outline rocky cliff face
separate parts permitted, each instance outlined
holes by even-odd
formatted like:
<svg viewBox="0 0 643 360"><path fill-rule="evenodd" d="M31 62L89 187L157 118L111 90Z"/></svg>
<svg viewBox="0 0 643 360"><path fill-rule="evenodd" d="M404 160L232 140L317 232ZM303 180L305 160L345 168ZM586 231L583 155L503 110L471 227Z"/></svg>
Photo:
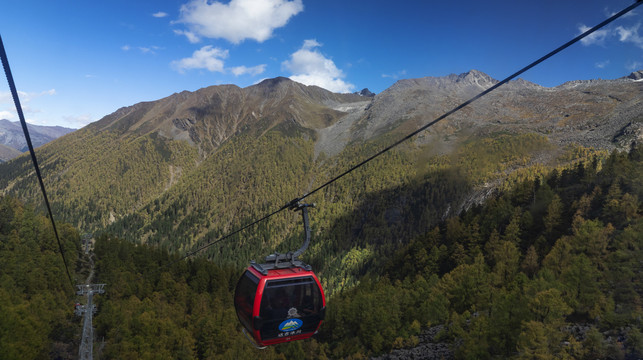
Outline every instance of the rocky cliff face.
<svg viewBox="0 0 643 360"><path fill-rule="evenodd" d="M624 78L622 79L626 80L628 79L633 80L640 81L638 80L643 80L643 70L639 70L639 71L632 72L631 74Z"/></svg>

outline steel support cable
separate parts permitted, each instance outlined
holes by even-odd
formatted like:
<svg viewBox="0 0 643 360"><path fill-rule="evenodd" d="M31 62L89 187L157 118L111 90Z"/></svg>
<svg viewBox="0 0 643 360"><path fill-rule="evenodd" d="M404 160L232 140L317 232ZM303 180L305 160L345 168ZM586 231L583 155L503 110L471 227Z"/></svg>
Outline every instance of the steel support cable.
<svg viewBox="0 0 643 360"><path fill-rule="evenodd" d="M31 157L44 199L49 216L65 268L71 287L74 289L74 283L71 277L66 259L65 254L57 229L50 205L35 153L29 134L27 125L19 99L15 84L9 65L8 58L0 35L0 55L5 74L8 82L13 99L24 133Z"/></svg>
<svg viewBox="0 0 643 360"><path fill-rule="evenodd" d="M202 250L223 241L232 236L246 229L275 215L288 207L289 206L285 206L261 218L243 226L235 230L212 242L206 244L192 251L188 252L183 256L177 260L167 265L168 267L183 260L196 254Z"/></svg>

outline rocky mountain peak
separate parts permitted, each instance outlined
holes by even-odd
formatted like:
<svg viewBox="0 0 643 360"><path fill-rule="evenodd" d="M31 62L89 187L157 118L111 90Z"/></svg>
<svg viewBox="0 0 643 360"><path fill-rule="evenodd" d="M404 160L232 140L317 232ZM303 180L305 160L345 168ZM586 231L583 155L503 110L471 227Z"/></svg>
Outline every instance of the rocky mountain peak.
<svg viewBox="0 0 643 360"><path fill-rule="evenodd" d="M266 87L270 87L270 88L286 84L290 84L294 83L294 81L286 77L282 77L280 76L278 77L266 79L257 84L257 86Z"/></svg>
<svg viewBox="0 0 643 360"><path fill-rule="evenodd" d="M639 70L639 71L632 72L631 74L626 77L626 78L638 81L643 80L643 70Z"/></svg>
<svg viewBox="0 0 643 360"><path fill-rule="evenodd" d="M488 75L480 71L473 69L466 73L461 74L456 77L456 83L463 85L474 85L485 89L494 85L499 82Z"/></svg>
<svg viewBox="0 0 643 360"><path fill-rule="evenodd" d="M365 88L358 92L355 92L353 93L364 97L374 97L376 94L372 92L367 88Z"/></svg>
<svg viewBox="0 0 643 360"><path fill-rule="evenodd" d="M344 95L355 97L353 94L336 94L317 86L311 85L305 85L285 77L278 77L267 79L255 85L250 86L244 89L244 92L266 99L281 99L290 98L291 101L293 98L305 99L310 102L321 103L328 100L335 100L338 98L347 98Z"/></svg>
<svg viewBox="0 0 643 360"><path fill-rule="evenodd" d="M189 144L198 148L201 154L209 154L230 138L242 132L255 132L259 134L270 128L283 124L285 128L293 126L308 130L327 127L345 114L343 109L353 103L364 101L364 97L353 94L336 94L317 86L308 86L284 77L277 77L243 88L233 85L216 85L190 92L184 91L156 101L147 102L120 109L90 126L95 131L114 131L120 134L133 134L139 136L157 132L162 137L178 140L186 140Z"/></svg>
<svg viewBox="0 0 643 360"><path fill-rule="evenodd" d="M512 86L512 84L514 88L523 89L537 90L544 89L542 86L526 80L521 78L519 78L511 81L507 84L503 85L503 87L507 88L507 85Z"/></svg>

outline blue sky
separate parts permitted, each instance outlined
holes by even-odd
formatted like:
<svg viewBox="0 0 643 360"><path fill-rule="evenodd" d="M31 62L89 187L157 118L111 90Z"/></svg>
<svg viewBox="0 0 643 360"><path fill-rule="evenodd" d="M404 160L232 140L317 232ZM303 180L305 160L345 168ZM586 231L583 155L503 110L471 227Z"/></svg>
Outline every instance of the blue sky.
<svg viewBox="0 0 643 360"><path fill-rule="evenodd" d="M121 107L165 97L177 92L221 84L252 85L266 78L285 76L306 84L315 84L336 92L358 91L365 87L380 93L399 79L446 75L478 69L500 80L579 34L584 27L591 27L631 4L634 0L571 0L433 1L421 0L391 1L369 0L233 0L77 1L21 0L4 2L0 9L0 30L28 122L41 125L57 125L78 128L97 120ZM643 6L583 43L578 44L526 73L521 77L544 86L555 86L570 80L621 77L643 68ZM0 118L18 121L5 80L0 82Z"/></svg>

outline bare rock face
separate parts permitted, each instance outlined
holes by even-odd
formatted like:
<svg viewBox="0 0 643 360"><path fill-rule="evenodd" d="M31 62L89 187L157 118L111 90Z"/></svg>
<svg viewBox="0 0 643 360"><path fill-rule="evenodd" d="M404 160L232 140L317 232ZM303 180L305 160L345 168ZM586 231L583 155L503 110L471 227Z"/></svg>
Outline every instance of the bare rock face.
<svg viewBox="0 0 643 360"><path fill-rule="evenodd" d="M471 134L483 134L497 132L521 133L534 132L546 135L553 142L559 144L577 143L584 146L610 149L625 148L639 136L637 124L643 121L643 81L636 80L643 76L643 72L636 72L625 78L613 80L586 80L569 82L554 88L546 88L521 79L512 81L442 121L418 137L417 141L428 141L438 134L440 138L456 140ZM355 122L352 133L352 140L365 140L396 129L417 129L499 82L475 69L467 73L436 78L432 77L417 79L401 80L388 89L374 97L373 101L360 119ZM622 130L629 126L628 132Z"/></svg>
<svg viewBox="0 0 643 360"><path fill-rule="evenodd" d="M626 77L626 79L629 79L637 81L643 80L643 70L639 70L639 71L632 72L629 76Z"/></svg>
<svg viewBox="0 0 643 360"><path fill-rule="evenodd" d="M393 350L389 354L385 354L377 357L371 358L371 360L446 360L455 359L454 354L451 348L451 344L436 341L436 335L445 328L441 325L432 327L423 331L418 337L419 342L418 345L412 348L400 349Z"/></svg>
<svg viewBox="0 0 643 360"><path fill-rule="evenodd" d="M367 88L365 88L358 92L353 93L364 97L374 97L376 94L372 92Z"/></svg>

